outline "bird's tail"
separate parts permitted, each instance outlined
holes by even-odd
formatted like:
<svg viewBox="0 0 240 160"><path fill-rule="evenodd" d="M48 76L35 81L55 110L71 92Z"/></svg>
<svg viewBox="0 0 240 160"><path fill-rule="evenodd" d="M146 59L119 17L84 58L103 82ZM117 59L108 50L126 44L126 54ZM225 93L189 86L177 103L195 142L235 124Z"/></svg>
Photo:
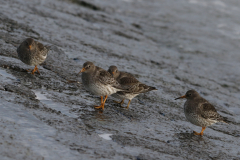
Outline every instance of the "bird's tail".
<svg viewBox="0 0 240 160"><path fill-rule="evenodd" d="M229 121L227 117L222 117L221 123L222 122L223 122L227 124L229 124L230 121Z"/></svg>
<svg viewBox="0 0 240 160"><path fill-rule="evenodd" d="M51 49L52 45L46 45L45 48L49 51Z"/></svg>
<svg viewBox="0 0 240 160"><path fill-rule="evenodd" d="M145 85L146 84L140 84L139 87L143 87L144 89L144 91L143 89L141 93L143 93L148 92L154 90L158 90L154 87Z"/></svg>
<svg viewBox="0 0 240 160"><path fill-rule="evenodd" d="M159 90L154 87L149 86L149 87L148 91L157 90Z"/></svg>

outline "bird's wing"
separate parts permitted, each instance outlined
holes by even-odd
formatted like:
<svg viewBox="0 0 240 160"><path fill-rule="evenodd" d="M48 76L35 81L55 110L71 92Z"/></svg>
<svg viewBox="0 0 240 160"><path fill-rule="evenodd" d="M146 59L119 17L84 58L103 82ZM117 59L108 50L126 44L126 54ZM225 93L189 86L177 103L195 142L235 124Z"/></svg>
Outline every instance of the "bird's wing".
<svg viewBox="0 0 240 160"><path fill-rule="evenodd" d="M50 48L49 47L45 47L42 43L36 41L37 48L40 53L42 56L46 56Z"/></svg>
<svg viewBox="0 0 240 160"><path fill-rule="evenodd" d="M213 105L208 102L203 102L205 103L200 103L199 107L201 114L201 115L203 118L217 121L223 121L223 117L219 114L218 115L217 111Z"/></svg>
<svg viewBox="0 0 240 160"><path fill-rule="evenodd" d="M131 73L125 72L120 72L120 74L118 78L116 79L118 80L125 77L135 78L137 80Z"/></svg>
<svg viewBox="0 0 240 160"><path fill-rule="evenodd" d="M98 68L97 72L99 72L97 75L97 77L102 84L106 85L110 85L116 88L121 89L122 89L121 85L119 84L115 78L113 78L111 74L105 70L99 67L96 68Z"/></svg>
<svg viewBox="0 0 240 160"><path fill-rule="evenodd" d="M139 82L136 78L132 77L124 77L120 79L119 80L118 82L122 85L133 85L137 83L139 83Z"/></svg>
<svg viewBox="0 0 240 160"><path fill-rule="evenodd" d="M139 84L141 84L136 78L132 77L125 77L118 79L118 81L123 88L127 90L129 90L127 91L131 93L135 92L138 92L139 88L138 87Z"/></svg>
<svg viewBox="0 0 240 160"><path fill-rule="evenodd" d="M124 77L118 80L120 81L118 81L122 86L123 88L128 90L128 92L135 93L142 93L152 90L156 90L156 88L155 87L151 87L144 84L138 81L136 78L132 77Z"/></svg>

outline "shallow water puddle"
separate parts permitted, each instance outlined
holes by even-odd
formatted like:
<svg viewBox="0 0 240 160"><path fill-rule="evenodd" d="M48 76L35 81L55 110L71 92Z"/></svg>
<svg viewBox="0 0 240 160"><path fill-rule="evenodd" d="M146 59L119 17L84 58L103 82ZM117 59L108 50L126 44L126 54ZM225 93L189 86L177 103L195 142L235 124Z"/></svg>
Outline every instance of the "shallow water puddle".
<svg viewBox="0 0 240 160"><path fill-rule="evenodd" d="M106 140L112 140L112 138L110 136L114 134L110 134L104 133L102 134L98 134L99 136L100 137Z"/></svg>
<svg viewBox="0 0 240 160"><path fill-rule="evenodd" d="M53 101L49 98L47 98L47 95L49 94L42 92L44 91L41 91L33 90L34 94L35 92L36 98L37 99L41 101L41 103L42 103L49 107L49 108L54 109L61 112L62 113L70 117L72 117L74 118L79 117L73 114L69 113L69 108L65 106L60 103L58 103Z"/></svg>
<svg viewBox="0 0 240 160"><path fill-rule="evenodd" d="M36 99L41 100L51 100L49 99L43 94L39 91L34 91L35 95L36 95Z"/></svg>
<svg viewBox="0 0 240 160"><path fill-rule="evenodd" d="M7 70L0 69L0 76L2 77L1 80L3 82L10 82L12 80L17 79L15 77L10 74L5 71Z"/></svg>

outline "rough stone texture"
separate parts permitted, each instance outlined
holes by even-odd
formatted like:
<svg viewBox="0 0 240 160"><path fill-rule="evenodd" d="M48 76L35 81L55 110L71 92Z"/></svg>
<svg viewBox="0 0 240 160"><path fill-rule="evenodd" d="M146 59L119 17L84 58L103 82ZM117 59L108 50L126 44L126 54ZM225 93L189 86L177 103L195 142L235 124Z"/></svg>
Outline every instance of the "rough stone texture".
<svg viewBox="0 0 240 160"><path fill-rule="evenodd" d="M147 160L164 159L240 159L240 100L240 75L240 44L240 19L240 1L236 0L223 1L217 0L147 0L87 0L9 0L1 1L0 10L0 152L2 160L15 159L67 159L71 160L78 159L125 159ZM106 69L111 65L117 65L119 70L131 72L142 82L157 87L158 91L141 94L133 100L128 110L124 109L113 103L113 98L108 98L103 114L92 106L101 103L99 98L85 91L82 85L80 76L75 75L81 70L84 61L91 61L101 67ZM183 112L184 100L174 101L175 97L182 96L188 89L195 89L205 98L215 105L220 114L230 119L229 125L218 123L206 129L203 137L193 136L192 131L198 131L202 129L187 122ZM41 74L31 75L25 71L33 68L22 63L17 57L16 48L25 37L32 37L46 45L52 45L52 50L44 63L39 67Z"/></svg>

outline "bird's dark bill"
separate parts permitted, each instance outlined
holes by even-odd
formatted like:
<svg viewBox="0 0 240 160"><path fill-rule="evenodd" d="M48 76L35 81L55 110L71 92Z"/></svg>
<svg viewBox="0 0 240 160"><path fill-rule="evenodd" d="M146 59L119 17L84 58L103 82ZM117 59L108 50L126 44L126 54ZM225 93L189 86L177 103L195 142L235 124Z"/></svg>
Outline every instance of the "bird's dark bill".
<svg viewBox="0 0 240 160"><path fill-rule="evenodd" d="M186 98L186 95L179 97L175 99L175 100L183 98Z"/></svg>
<svg viewBox="0 0 240 160"><path fill-rule="evenodd" d="M116 72L112 72L111 76L112 74L112 78L113 76L115 73Z"/></svg>

